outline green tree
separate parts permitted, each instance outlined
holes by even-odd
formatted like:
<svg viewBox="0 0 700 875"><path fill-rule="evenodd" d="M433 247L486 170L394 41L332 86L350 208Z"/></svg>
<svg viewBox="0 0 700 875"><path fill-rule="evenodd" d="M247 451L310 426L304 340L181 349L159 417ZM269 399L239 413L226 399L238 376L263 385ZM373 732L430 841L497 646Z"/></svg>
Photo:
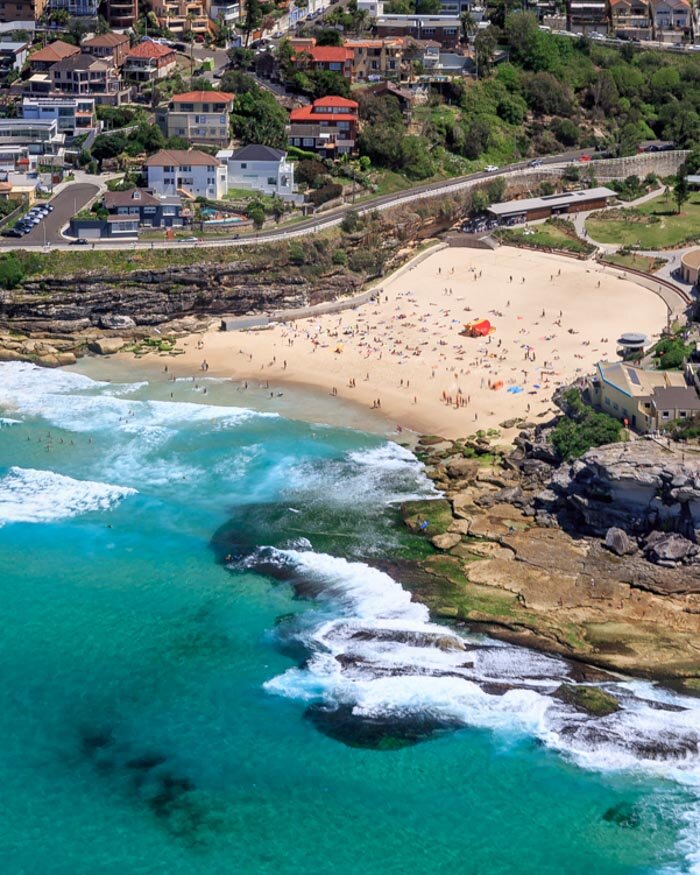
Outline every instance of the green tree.
<svg viewBox="0 0 700 875"><path fill-rule="evenodd" d="M234 101L231 117L234 135L246 145L252 143L270 146L274 148L283 148L287 141L285 130L287 122L287 113L277 102L272 94L259 88L238 95Z"/></svg>
<svg viewBox="0 0 700 875"><path fill-rule="evenodd" d="M320 46L324 46L339 47L343 45L343 38L341 34L338 30L331 28L324 28L316 33L316 43Z"/></svg>
<svg viewBox="0 0 700 875"><path fill-rule="evenodd" d="M479 31L474 41L474 59L476 70L476 78L482 78L487 77L491 72L493 65L497 43L491 28Z"/></svg>
<svg viewBox="0 0 700 875"><path fill-rule="evenodd" d="M266 16L269 15L273 8L273 4L264 0L247 0L244 7L244 13L242 19L238 22L237 26L242 32L244 36L244 48L247 48L252 34L256 30L260 28Z"/></svg>
<svg viewBox="0 0 700 875"><path fill-rule="evenodd" d="M255 58L254 52L244 47L237 46L229 49L227 53L230 63L234 70L249 69L252 65Z"/></svg>
<svg viewBox="0 0 700 875"><path fill-rule="evenodd" d="M682 166L679 171L675 179L673 186L673 193L677 208L676 212L680 214L683 204L688 201L690 194L687 178L684 166Z"/></svg>
<svg viewBox="0 0 700 875"><path fill-rule="evenodd" d="M0 287L7 289L13 289L20 285L25 276L25 272L21 262L15 253L11 252L0 258Z"/></svg>
<svg viewBox="0 0 700 875"><path fill-rule="evenodd" d="M232 93L236 95L241 94L258 89L259 87L254 77L246 73L236 69L237 70L229 70L224 73L220 81L220 86L222 91Z"/></svg>
<svg viewBox="0 0 700 875"><path fill-rule="evenodd" d="M259 230L263 227L265 220L265 212L263 206L258 202L254 202L246 209L246 214L253 223L255 228Z"/></svg>

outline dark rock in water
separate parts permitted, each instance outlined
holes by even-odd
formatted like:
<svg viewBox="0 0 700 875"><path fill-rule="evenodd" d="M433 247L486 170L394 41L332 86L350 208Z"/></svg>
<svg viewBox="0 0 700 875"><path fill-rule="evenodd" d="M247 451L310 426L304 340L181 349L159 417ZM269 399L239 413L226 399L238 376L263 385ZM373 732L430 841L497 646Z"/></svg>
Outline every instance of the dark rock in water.
<svg viewBox="0 0 700 875"><path fill-rule="evenodd" d="M601 818L605 821L626 828L635 828L640 825L641 819L633 804L626 802L622 802L606 810Z"/></svg>
<svg viewBox="0 0 700 875"><path fill-rule="evenodd" d="M600 688L583 685L562 684L553 695L557 698L573 707L594 717L605 717L619 710L621 705L614 697Z"/></svg>
<svg viewBox="0 0 700 875"><path fill-rule="evenodd" d="M606 548L618 556L623 556L636 552L636 546L624 530L618 527L610 527L606 534L604 544Z"/></svg>
<svg viewBox="0 0 700 875"><path fill-rule="evenodd" d="M147 771L155 768L163 764L167 761L165 756L158 754L148 754L126 761L126 767L138 771Z"/></svg>
<svg viewBox="0 0 700 875"><path fill-rule="evenodd" d="M390 715L372 718L355 715L352 706L344 705L333 709L323 705L314 705L307 709L306 716L320 732L351 747L366 748L385 751L396 750L428 740L442 730L454 729L458 724L440 720L428 715Z"/></svg>

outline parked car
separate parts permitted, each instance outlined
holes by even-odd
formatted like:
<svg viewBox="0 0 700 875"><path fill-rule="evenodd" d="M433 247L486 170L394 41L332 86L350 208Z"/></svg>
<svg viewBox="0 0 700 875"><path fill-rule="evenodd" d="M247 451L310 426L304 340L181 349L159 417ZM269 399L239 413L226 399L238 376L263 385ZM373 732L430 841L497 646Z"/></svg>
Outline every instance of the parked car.
<svg viewBox="0 0 700 875"><path fill-rule="evenodd" d="M496 165L487 165L485 168L485 172L490 173L497 172L500 168Z"/></svg>
<svg viewBox="0 0 700 875"><path fill-rule="evenodd" d="M78 239L72 240L70 245L86 245L90 242L85 238L76 238Z"/></svg>
<svg viewBox="0 0 700 875"><path fill-rule="evenodd" d="M582 162L589 162L592 160L590 155L586 154L585 154L581 156L579 160Z"/></svg>
<svg viewBox="0 0 700 875"><path fill-rule="evenodd" d="M178 238L177 242L182 243L195 243L199 242L199 238L198 238L194 236L191 236L183 238Z"/></svg>
<svg viewBox="0 0 700 875"><path fill-rule="evenodd" d="M591 35L591 39L596 40L605 40L606 36L602 34L596 32L592 34Z"/></svg>
<svg viewBox="0 0 700 875"><path fill-rule="evenodd" d="M542 163L541 159L532 159L528 164L529 167L534 168L539 167L543 164Z"/></svg>
<svg viewBox="0 0 700 875"><path fill-rule="evenodd" d="M3 231L1 236L6 237L18 238L23 236L23 232L15 227L11 229Z"/></svg>

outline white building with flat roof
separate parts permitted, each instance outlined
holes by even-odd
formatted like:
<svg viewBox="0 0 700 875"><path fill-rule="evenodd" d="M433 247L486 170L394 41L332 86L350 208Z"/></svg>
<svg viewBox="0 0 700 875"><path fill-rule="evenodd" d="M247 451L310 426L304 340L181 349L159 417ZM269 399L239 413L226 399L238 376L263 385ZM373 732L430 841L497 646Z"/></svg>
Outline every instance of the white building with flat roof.
<svg viewBox="0 0 700 875"><path fill-rule="evenodd" d="M266 146L252 144L235 151L222 149L216 156L227 166L228 188L250 189L271 195L276 195L284 199L294 199L294 164L288 160L286 152Z"/></svg>

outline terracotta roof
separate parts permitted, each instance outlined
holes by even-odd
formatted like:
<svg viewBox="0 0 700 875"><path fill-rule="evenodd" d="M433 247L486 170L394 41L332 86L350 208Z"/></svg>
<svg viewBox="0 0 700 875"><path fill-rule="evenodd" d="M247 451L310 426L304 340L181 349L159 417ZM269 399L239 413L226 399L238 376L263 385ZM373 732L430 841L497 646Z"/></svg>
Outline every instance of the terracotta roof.
<svg viewBox="0 0 700 875"><path fill-rule="evenodd" d="M145 40L132 48L129 52L127 57L152 58L156 59L171 55L175 56L175 51L171 48L149 40Z"/></svg>
<svg viewBox="0 0 700 875"><path fill-rule="evenodd" d="M320 113L315 111L313 106L306 106L290 111L290 122L316 122L325 121L333 123L343 121L358 121L358 114L348 113Z"/></svg>
<svg viewBox="0 0 700 875"><path fill-rule="evenodd" d="M327 96L318 99L313 102L313 107L340 107L352 109L358 109L358 102L338 96Z"/></svg>
<svg viewBox="0 0 700 875"><path fill-rule="evenodd" d="M129 44L129 37L123 34L121 34L110 32L111 33L100 34L84 40L82 44L84 46L97 47L104 47L106 48L119 46L125 43Z"/></svg>
<svg viewBox="0 0 700 875"><path fill-rule="evenodd" d="M235 99L235 95L230 93L211 90L213 91L194 91L175 95L171 98L171 102L176 103L226 103Z"/></svg>
<svg viewBox="0 0 700 875"><path fill-rule="evenodd" d="M30 62L38 61L43 62L54 63L70 56L80 53L80 49L76 46L57 40L30 55Z"/></svg>
<svg viewBox="0 0 700 875"><path fill-rule="evenodd" d="M305 53L309 54L315 62L326 63L343 63L353 58L353 51L344 47L324 46L314 46L304 49Z"/></svg>
<svg viewBox="0 0 700 875"><path fill-rule="evenodd" d="M145 162L144 166L148 167L153 166L178 166L182 165L203 166L220 166L220 162L215 158L199 150L184 150L164 149L149 157Z"/></svg>

